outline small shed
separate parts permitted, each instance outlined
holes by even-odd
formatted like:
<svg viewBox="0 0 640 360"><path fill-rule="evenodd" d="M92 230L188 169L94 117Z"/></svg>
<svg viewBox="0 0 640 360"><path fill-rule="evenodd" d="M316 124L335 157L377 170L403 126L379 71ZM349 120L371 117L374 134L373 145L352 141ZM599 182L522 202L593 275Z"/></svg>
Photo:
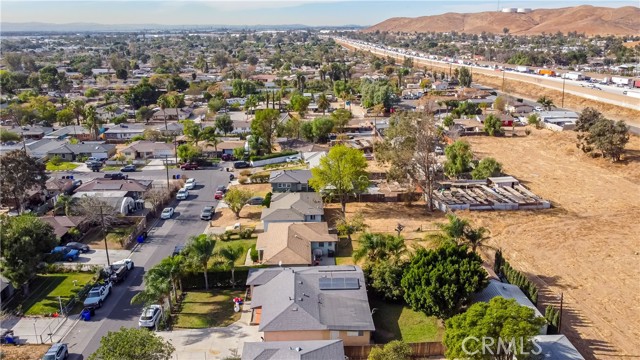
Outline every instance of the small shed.
<svg viewBox="0 0 640 360"><path fill-rule="evenodd" d="M510 187L512 188L519 184L519 181L515 178L511 176L506 176L502 177L491 177L487 178L489 185L494 185L500 187Z"/></svg>

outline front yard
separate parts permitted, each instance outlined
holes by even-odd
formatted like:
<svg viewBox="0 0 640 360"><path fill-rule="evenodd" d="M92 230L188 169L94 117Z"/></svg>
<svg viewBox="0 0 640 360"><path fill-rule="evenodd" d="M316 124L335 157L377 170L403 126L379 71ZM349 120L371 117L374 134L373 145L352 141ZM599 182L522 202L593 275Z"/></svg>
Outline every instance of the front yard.
<svg viewBox="0 0 640 360"><path fill-rule="evenodd" d="M136 226L131 224L130 226L120 227L115 227L110 229L106 235L109 249L118 250L123 249L122 242L125 239L135 230ZM104 249L104 240L102 232L99 228L96 228L87 233L87 235L83 238L83 242L91 246L92 249Z"/></svg>
<svg viewBox="0 0 640 360"><path fill-rule="evenodd" d="M92 273L58 273L52 274L38 275L36 279L30 284L30 294L22 303L22 309L26 315L45 315L60 312L60 300L63 305L74 295L81 290L83 286L90 282L95 275Z"/></svg>
<svg viewBox="0 0 640 360"><path fill-rule="evenodd" d="M218 251L221 249L232 246L242 246L244 249L244 255L239 258L235 263L236 266L245 266L246 254L251 246L255 245L257 241L257 235L253 234L251 239L245 239L226 241L217 241L216 243L215 250ZM212 258L211 263L216 262Z"/></svg>
<svg viewBox="0 0 640 360"><path fill-rule="evenodd" d="M47 162L46 165L46 170L49 171L69 171L73 170L79 166L81 165L79 163L67 162L63 162L57 165L52 164L51 162Z"/></svg>
<svg viewBox="0 0 640 360"><path fill-rule="evenodd" d="M386 343L393 340L402 340L409 343L418 342L438 342L442 340L444 332L444 328L441 322L435 317L428 317L423 313L414 311L407 306L400 303L388 303L370 294L369 300L371 308L376 310L373 314L373 318L376 330L374 336L376 343Z"/></svg>
<svg viewBox="0 0 640 360"><path fill-rule="evenodd" d="M177 315L173 328L198 328L223 327L228 326L240 319L241 312L235 313L234 310L233 298L238 297L244 298L244 290L216 289L208 291L189 291L182 303L180 311Z"/></svg>

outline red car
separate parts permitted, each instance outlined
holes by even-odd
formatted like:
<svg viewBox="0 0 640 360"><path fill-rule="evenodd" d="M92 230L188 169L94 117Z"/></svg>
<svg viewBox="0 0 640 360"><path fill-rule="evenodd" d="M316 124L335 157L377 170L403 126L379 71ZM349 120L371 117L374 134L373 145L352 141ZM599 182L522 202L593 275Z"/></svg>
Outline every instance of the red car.
<svg viewBox="0 0 640 360"><path fill-rule="evenodd" d="M221 191L216 191L214 197L215 200L222 200L222 199L224 195L225 194Z"/></svg>
<svg viewBox="0 0 640 360"><path fill-rule="evenodd" d="M198 170L199 168L198 164L194 163L187 163L180 165L180 169L185 170Z"/></svg>

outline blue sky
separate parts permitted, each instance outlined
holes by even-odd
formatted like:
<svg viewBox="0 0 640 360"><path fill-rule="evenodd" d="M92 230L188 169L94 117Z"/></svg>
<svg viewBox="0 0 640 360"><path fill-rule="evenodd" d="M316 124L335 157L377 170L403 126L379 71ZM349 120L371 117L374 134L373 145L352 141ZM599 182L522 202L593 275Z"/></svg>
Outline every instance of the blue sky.
<svg viewBox="0 0 640 360"><path fill-rule="evenodd" d="M75 1L39 0L2 0L0 4L1 22L41 22L62 24L68 23L132 24L201 25L248 25L263 24L267 25L284 24L327 25L342 25L346 24L371 25L392 17L412 17L439 14L450 12L475 12L496 10L498 6L503 7L553 8L586 4L606 7L638 6L639 0L602 0L596 1L556 0L521 1L497 0L490 1L480 0L458 0L440 1L436 0L392 1L349 1L327 0L257 1L219 1L157 0L135 1L115 0Z"/></svg>

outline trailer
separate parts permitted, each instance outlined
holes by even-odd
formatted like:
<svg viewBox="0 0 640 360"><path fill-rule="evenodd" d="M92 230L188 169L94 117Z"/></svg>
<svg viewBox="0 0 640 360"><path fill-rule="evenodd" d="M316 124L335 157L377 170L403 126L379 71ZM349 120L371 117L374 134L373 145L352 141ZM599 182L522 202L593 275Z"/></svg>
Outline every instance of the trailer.
<svg viewBox="0 0 640 360"><path fill-rule="evenodd" d="M632 91L624 91L623 94L631 97L640 99L640 92Z"/></svg>
<svg viewBox="0 0 640 360"><path fill-rule="evenodd" d="M563 78L571 80L575 80L578 81L584 80L584 78L583 74L575 72L569 72L571 73L567 73L563 74Z"/></svg>
<svg viewBox="0 0 640 360"><path fill-rule="evenodd" d="M630 86L632 83L632 79L628 78L618 77L612 77L611 80L611 82L617 85L626 86Z"/></svg>
<svg viewBox="0 0 640 360"><path fill-rule="evenodd" d="M517 66L516 69L516 71L524 73L528 73L529 72L529 68L526 66Z"/></svg>
<svg viewBox="0 0 640 360"><path fill-rule="evenodd" d="M633 87L636 88L640 88L640 79L636 80L635 80L633 84Z"/></svg>
<svg viewBox="0 0 640 360"><path fill-rule="evenodd" d="M600 81L601 84L606 85L610 83L610 79L609 77L605 77L604 79Z"/></svg>
<svg viewBox="0 0 640 360"><path fill-rule="evenodd" d="M547 76L555 77L556 76L556 72L554 70L548 69L538 69L537 73L540 75Z"/></svg>

